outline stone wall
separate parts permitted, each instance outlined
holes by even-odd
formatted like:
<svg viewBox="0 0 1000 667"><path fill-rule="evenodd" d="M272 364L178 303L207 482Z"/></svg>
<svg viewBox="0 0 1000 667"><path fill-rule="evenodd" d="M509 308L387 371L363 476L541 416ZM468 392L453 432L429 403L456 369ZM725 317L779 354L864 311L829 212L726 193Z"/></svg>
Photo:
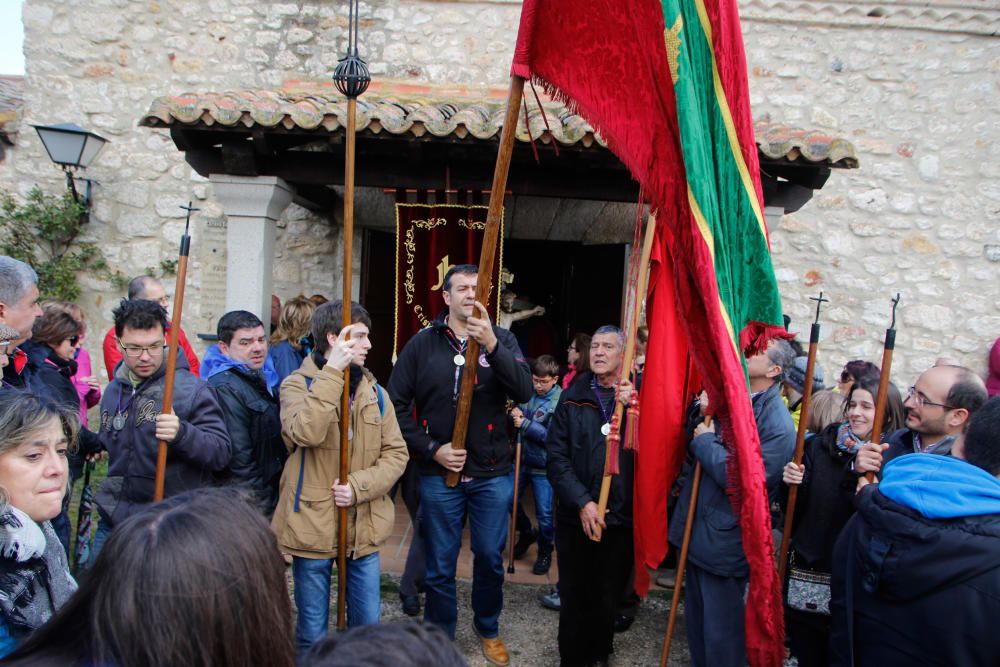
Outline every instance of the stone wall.
<svg viewBox="0 0 1000 667"><path fill-rule="evenodd" d="M821 363L835 371L845 358L878 359L890 311L890 298L902 293L894 374L905 387L939 356L952 356L983 372L989 347L1000 334L1000 186L1000 111L996 104L1000 74L1000 38L959 33L973 24L953 25L950 32L867 26L865 15L838 27L822 27L764 16L744 19L753 114L798 126L826 129L849 138L857 148L861 169L834 173L822 191L800 211L783 217L772 233L773 258L785 309L802 331L807 331L814 304L807 299L822 289L832 302L825 309ZM837 3L811 3L815 21L823 22L822 7ZM753 15L754 2L744 13Z"/></svg>
<svg viewBox="0 0 1000 667"><path fill-rule="evenodd" d="M905 385L937 356L952 355L982 370L987 348L1000 333L998 288L1000 112L996 108L1000 42L953 9L945 21L922 10L872 18L856 3L800 1L774 10L768 0L742 1L755 116L805 127L820 127L848 137L858 147L861 170L834 173L823 191L800 212L784 217L772 232L775 264L786 309L803 330L809 315L808 297L822 288L833 301L824 317L823 363L830 371L850 357L877 358L891 294L903 292L896 364ZM344 49L347 3L322 0L286 3L256 0L27 0L24 12L27 85L23 124L72 121L112 140L86 175L99 180L89 235L102 243L113 266L129 277L174 256L184 220L179 205L193 199L202 210L195 216L186 324L189 333L213 329L218 314L203 308L198 298L200 287L220 278L202 270L211 260L204 232L225 218L208 182L192 172L166 133L135 126L156 95L278 87L286 80L327 79ZM361 44L374 76L439 83L496 84L506 80L520 8L516 0L486 2L382 0L361 5ZM292 204L279 224L274 265L275 291L283 298L302 292L337 294L342 261L339 225ZM23 131L0 171L0 186L24 192L37 182L53 192L64 186L33 133ZM82 276L85 304L97 330L108 326L108 311L119 295L92 277ZM989 21L998 19L982 0L965 0Z"/></svg>

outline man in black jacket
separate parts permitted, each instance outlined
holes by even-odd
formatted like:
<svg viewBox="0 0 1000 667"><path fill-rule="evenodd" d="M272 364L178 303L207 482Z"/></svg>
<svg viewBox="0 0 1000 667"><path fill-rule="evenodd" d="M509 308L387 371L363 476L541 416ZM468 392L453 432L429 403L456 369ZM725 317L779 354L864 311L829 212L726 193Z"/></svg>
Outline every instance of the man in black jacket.
<svg viewBox="0 0 1000 667"><path fill-rule="evenodd" d="M557 499L555 536L561 601L558 637L561 665L567 667L605 664L613 650L615 612L631 570L633 557L632 518L633 452L623 450L621 439L617 444L621 472L612 478L607 515L600 516L598 504L604 471L606 444L616 398L627 406L633 386L627 381L619 384L624 343L621 330L611 325L599 327L591 339L590 356L591 372L584 374L564 391L550 423L546 444L548 451L547 474ZM601 541L592 540L599 532Z"/></svg>
<svg viewBox="0 0 1000 667"><path fill-rule="evenodd" d="M713 424L699 424L689 445L690 454L702 465L701 481L688 555L686 574L685 622L692 663L696 667L742 667L745 663L744 602L749 570L743 550L741 531L727 489L729 451ZM792 366L796 354L787 341L776 339L770 342L766 351L748 358L746 363L750 386L752 406L759 437L768 494L773 497L781 481L782 470L793 454L797 433L781 395L781 381L784 370ZM688 470L687 478L680 482L680 494L669 529L669 542L676 548L680 548L690 501L692 476Z"/></svg>
<svg viewBox="0 0 1000 667"><path fill-rule="evenodd" d="M530 371L511 333L492 325L485 307L475 300L478 267L471 265L458 265L447 273L441 290L448 310L429 327L417 333L404 347L394 367L387 388L412 459L420 469L420 521L426 556L426 596L425 619L441 626L454 639L457 616L455 575L465 514L469 517L474 565L472 600L475 630L482 639L484 655L492 664L507 665L510 659L498 632L503 600L503 550L507 536L507 519L512 499L511 454L506 432L506 404L508 397L516 402L525 402L533 392ZM459 386L463 372L475 372L475 381L465 450L454 449L451 444ZM464 354L469 336L477 341L482 349L474 368L464 368ZM461 472L461 481L454 489L446 486L444 476L447 471Z"/></svg>
<svg viewBox="0 0 1000 667"><path fill-rule="evenodd" d="M863 487L854 500L857 511L842 532L834 549L831 593L831 666L903 665L945 665L957 667L1000 665L1000 637L995 628L1000 612L1000 402L1000 397L993 397L971 417L966 433L956 441L950 456L899 456L885 465L882 482Z"/></svg>
<svg viewBox="0 0 1000 667"><path fill-rule="evenodd" d="M262 321L252 313L243 310L225 313L217 324L218 348L207 353L201 366L201 373L215 389L231 441L232 457L229 467L231 481L252 493L261 512L270 519L277 502L278 486L287 454L282 438L278 396L278 375L270 364L267 352L267 340Z"/></svg>

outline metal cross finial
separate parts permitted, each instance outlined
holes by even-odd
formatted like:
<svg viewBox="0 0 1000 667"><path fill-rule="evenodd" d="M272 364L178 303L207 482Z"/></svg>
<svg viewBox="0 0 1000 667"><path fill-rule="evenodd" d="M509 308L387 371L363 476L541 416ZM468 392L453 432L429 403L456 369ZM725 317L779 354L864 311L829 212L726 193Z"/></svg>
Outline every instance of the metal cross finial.
<svg viewBox="0 0 1000 667"><path fill-rule="evenodd" d="M187 212L185 228L185 234L187 234L189 228L191 213L197 211L201 209L193 207L193 202L189 200L188 205L181 205L178 207Z"/></svg>
<svg viewBox="0 0 1000 667"><path fill-rule="evenodd" d="M815 322L818 323L821 306L823 302L830 302L830 300L823 297L823 292L821 291L818 297L810 297L810 300L813 300L817 302L816 311Z"/></svg>
<svg viewBox="0 0 1000 667"><path fill-rule="evenodd" d="M896 312L900 299L900 293L897 293L896 297L892 301L892 318L891 322L890 329L894 329L896 320Z"/></svg>

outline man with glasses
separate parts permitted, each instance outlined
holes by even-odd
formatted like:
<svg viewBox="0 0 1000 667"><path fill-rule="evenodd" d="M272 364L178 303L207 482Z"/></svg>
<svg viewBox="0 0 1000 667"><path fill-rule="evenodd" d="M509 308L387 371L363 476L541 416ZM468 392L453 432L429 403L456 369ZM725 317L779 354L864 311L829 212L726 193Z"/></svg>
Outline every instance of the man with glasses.
<svg viewBox="0 0 1000 667"><path fill-rule="evenodd" d="M148 300L156 303L169 313L170 303L161 281L151 276L138 276L130 281L128 285L128 300ZM121 360L122 355L116 339L114 326L106 333L103 344L103 351L106 368L109 380L113 377L115 368ZM196 376L200 376L199 367L199 360L185 334L182 328L178 330L179 337L178 342L187 360L190 372ZM169 343L170 328L169 320L165 329L168 333L167 342Z"/></svg>
<svg viewBox="0 0 1000 667"><path fill-rule="evenodd" d="M884 443L864 443L855 459L855 470L860 473L879 472L884 464L901 455L911 453L951 454L952 445L964 429L971 416L988 399L984 382L969 369L958 366L943 365L933 367L922 373L909 391L904 402L906 413L906 427L891 434Z"/></svg>
<svg viewBox="0 0 1000 667"><path fill-rule="evenodd" d="M168 444L164 496L169 497L188 490L212 485L230 463L231 447L222 411L210 386L192 374L183 355L178 355L174 380L172 413L163 415L162 408L166 370L166 311L154 301L125 299L113 312L116 342L123 356L101 401L99 439L109 454L108 474L96 496L100 519L90 563L94 561L113 527L152 501L159 440Z"/></svg>

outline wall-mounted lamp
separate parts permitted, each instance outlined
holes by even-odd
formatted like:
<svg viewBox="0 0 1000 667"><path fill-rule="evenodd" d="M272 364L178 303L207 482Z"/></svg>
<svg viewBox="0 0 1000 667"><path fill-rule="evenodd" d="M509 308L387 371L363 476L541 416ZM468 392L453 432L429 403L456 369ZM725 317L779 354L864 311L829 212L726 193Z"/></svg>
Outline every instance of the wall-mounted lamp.
<svg viewBox="0 0 1000 667"><path fill-rule="evenodd" d="M66 174L67 186L75 201L83 205L85 209L80 222L88 222L92 198L92 179L78 178L73 174L79 169L86 169L107 142L107 140L72 123L59 124L44 126L34 125L37 132L51 160L62 168ZM82 198L77 190L75 183L76 179L86 183L86 188Z"/></svg>

